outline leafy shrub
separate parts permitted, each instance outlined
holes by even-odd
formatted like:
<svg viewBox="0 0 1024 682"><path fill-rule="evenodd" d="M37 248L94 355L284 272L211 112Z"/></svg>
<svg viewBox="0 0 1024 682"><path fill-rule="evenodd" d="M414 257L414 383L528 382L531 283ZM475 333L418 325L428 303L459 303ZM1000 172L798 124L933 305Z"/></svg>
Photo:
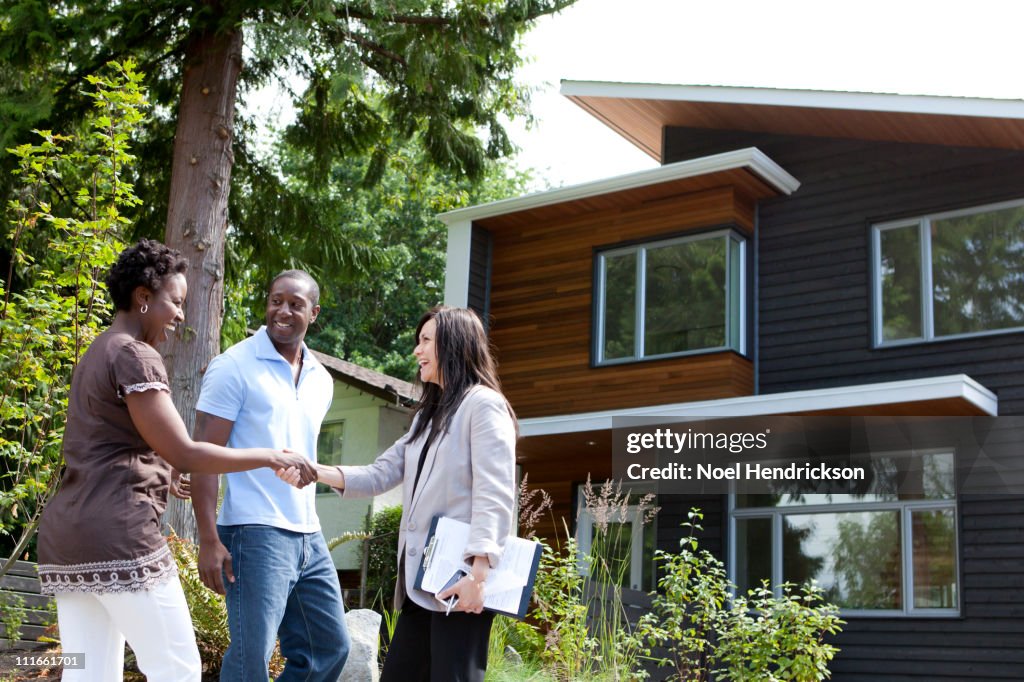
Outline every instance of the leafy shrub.
<svg viewBox="0 0 1024 682"><path fill-rule="evenodd" d="M800 682L815 682L831 677L827 666L839 649L823 641L824 635L837 633L842 623L834 606L825 603L821 588L814 585L805 585L796 593L794 585L787 583L781 586L783 596L776 598L767 583L749 591L746 597L736 595L731 608L723 614L721 633L718 640L715 659L732 682L775 682L785 680Z"/></svg>
<svg viewBox="0 0 1024 682"><path fill-rule="evenodd" d="M392 600L397 578L397 541L402 511L400 504L381 509L372 516L369 529L369 538L364 541L368 544L368 555L366 589L373 608L382 614L392 608Z"/></svg>
<svg viewBox="0 0 1024 682"><path fill-rule="evenodd" d="M2 624L5 638L12 641L21 639L21 627L26 615L25 601L22 596L10 593L0 594L0 624Z"/></svg>
<svg viewBox="0 0 1024 682"><path fill-rule="evenodd" d="M58 489L63 462L61 447L72 371L83 351L109 320L110 307L101 291L100 280L123 246L119 239L130 221L123 215L141 204L125 176L135 158L128 153L129 136L141 125L147 105L132 61L108 64L110 76L87 76L95 109L87 118L79 137L36 130L40 141L8 150L18 158L18 192L8 204L0 235L0 250L10 254L10 268L0 274L0 521L0 541L9 560L0 565L1 575L24 553L34 535L43 507Z"/></svg>
<svg viewBox="0 0 1024 682"><path fill-rule="evenodd" d="M792 584L781 585L782 596L777 598L766 583L744 595L731 595L736 587L727 579L724 565L708 551L700 549L695 533L703 516L698 509L692 509L683 525L690 533L681 540L679 552L657 551L656 559L660 565L659 592L653 595L653 611L641 620L639 629L651 648L660 647L668 648L668 654L658 659L659 663L676 667L674 679L701 682L720 677L736 682L777 682L783 680L814 682L831 677L827 666L839 649L824 642L825 635L839 632L842 621L835 606L824 602L821 590L813 585L802 587L799 594L794 594Z"/></svg>

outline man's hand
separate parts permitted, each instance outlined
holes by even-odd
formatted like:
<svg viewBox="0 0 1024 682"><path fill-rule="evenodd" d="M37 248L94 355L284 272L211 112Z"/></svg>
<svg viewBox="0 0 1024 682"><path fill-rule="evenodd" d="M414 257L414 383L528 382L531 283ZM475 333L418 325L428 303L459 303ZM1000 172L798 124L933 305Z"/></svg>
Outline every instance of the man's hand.
<svg viewBox="0 0 1024 682"><path fill-rule="evenodd" d="M189 474L183 474L172 468L170 486L169 490L170 494L179 499L186 500L191 500L191 483Z"/></svg>
<svg viewBox="0 0 1024 682"><path fill-rule="evenodd" d="M218 540L214 539L206 542L200 542L198 566L200 578L204 585L221 595L225 594L225 587L222 579L226 577L229 583L233 583L235 579L232 568L232 560L229 550Z"/></svg>

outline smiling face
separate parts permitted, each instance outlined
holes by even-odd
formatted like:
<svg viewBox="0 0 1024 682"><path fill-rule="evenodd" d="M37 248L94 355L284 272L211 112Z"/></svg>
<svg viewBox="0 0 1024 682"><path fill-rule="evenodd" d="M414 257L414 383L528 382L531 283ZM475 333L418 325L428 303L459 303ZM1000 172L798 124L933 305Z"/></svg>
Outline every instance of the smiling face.
<svg viewBox="0 0 1024 682"><path fill-rule="evenodd" d="M184 274L177 273L166 278L158 291L154 292L145 287L139 287L137 291L138 303L148 305L147 312L141 315L143 330L143 341L154 347L168 338L184 320L183 304L187 293L187 283Z"/></svg>
<svg viewBox="0 0 1024 682"><path fill-rule="evenodd" d="M434 383L443 388L443 380L437 356L436 341L436 323L434 319L430 319L422 325L419 333L418 342L413 352L419 365L420 379L423 383Z"/></svg>
<svg viewBox="0 0 1024 682"><path fill-rule="evenodd" d="M266 320L268 334L278 349L295 346L302 343L310 324L314 322L320 310L319 305L314 305L309 283L290 277L280 277L272 285L267 299Z"/></svg>

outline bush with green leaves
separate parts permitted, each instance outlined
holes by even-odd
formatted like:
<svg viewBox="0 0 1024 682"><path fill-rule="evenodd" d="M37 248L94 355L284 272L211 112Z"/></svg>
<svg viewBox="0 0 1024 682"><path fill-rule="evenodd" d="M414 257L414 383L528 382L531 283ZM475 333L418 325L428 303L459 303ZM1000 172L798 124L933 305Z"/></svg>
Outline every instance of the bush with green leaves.
<svg viewBox="0 0 1024 682"><path fill-rule="evenodd" d="M535 585L535 608L531 615L544 634L544 648L540 657L549 672L558 680L590 679L631 680L647 677L640 661L647 651L643 634L631 624L622 589L628 583L630 531L631 523L650 523L658 509L651 506L653 495L634 496L619 483L608 481L592 487L589 477L583 493L584 509L594 523L589 552L583 554L566 526L564 543L557 549L545 544Z"/></svg>
<svg viewBox="0 0 1024 682"><path fill-rule="evenodd" d="M838 617L838 607L825 602L820 588L813 585L803 586L797 594L791 584L780 585L782 596L776 596L767 583L748 591L747 595L734 594L736 587L728 580L723 563L709 552L700 548L696 537L704 514L692 508L683 527L690 532L681 540L679 552L658 551L655 557L660 566L657 594L653 594L653 610L640 621L638 630L648 643L648 652L659 650L665 653L655 659L661 664L676 667L672 679L697 682L726 678L732 682L776 682L784 680L815 682L831 677L827 666L839 649L824 641L825 635L838 633L843 622Z"/></svg>
<svg viewBox="0 0 1024 682"><path fill-rule="evenodd" d="M0 593L0 623L3 627L4 638L12 641L19 640L22 632L21 627L25 619L27 612L24 598L20 595L9 593Z"/></svg>
<svg viewBox="0 0 1024 682"><path fill-rule="evenodd" d="M94 107L78 135L36 131L39 140L8 150L18 159L19 192L7 205L0 237L0 250L11 257L7 272L0 273L0 522L3 552L10 559L0 567L0 576L23 554L34 534L43 508L58 488L63 462L61 448L72 370L91 341L110 320L110 307L101 289L101 279L122 248L121 238L130 222L124 213L136 210L140 203L127 176L135 159L128 151L130 137L143 121L147 103L141 87L142 77L129 62L109 64L109 76L88 76Z"/></svg>
<svg viewBox="0 0 1024 682"><path fill-rule="evenodd" d="M368 545L368 555L366 584L365 588L372 608L383 614L393 607L392 600L397 578L397 541L402 512L400 504L382 509L373 514L368 528L369 536L365 541Z"/></svg>
<svg viewBox="0 0 1024 682"><path fill-rule="evenodd" d="M594 671L599 643L588 631L588 607L585 597L585 577L580 571L580 561L576 541L566 530L567 538L560 551L545 543L534 587L535 607L531 614L544 631L544 647L541 658L546 668L559 680L570 680L588 676Z"/></svg>
<svg viewBox="0 0 1024 682"><path fill-rule="evenodd" d="M842 624L836 607L825 602L821 588L812 584L798 588L788 582L780 586L782 594L778 598L765 582L760 587L751 589L746 596L733 597L731 608L722 614L722 623L714 658L719 666L717 670L727 675L730 682L816 682L830 677L828 665L839 649L824 641L825 634L837 634Z"/></svg>

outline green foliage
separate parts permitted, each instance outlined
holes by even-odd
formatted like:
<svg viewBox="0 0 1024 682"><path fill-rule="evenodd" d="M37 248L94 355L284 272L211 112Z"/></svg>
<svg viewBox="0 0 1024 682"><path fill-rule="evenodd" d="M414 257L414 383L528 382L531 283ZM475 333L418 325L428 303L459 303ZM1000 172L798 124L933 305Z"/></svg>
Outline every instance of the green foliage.
<svg viewBox="0 0 1024 682"><path fill-rule="evenodd" d="M673 664L679 680L701 681L710 679L712 650L717 624L729 595L729 584L723 564L707 550L700 549L695 534L704 515L695 509L689 512L688 521L682 524L690 534L681 540L679 552L656 551L656 560L660 565L658 585L659 590L654 597L652 613L642 621L641 630L652 645L668 645L673 650L671 655L660 660L662 665Z"/></svg>
<svg viewBox="0 0 1024 682"><path fill-rule="evenodd" d="M237 94L243 106L264 85L279 88L278 102L297 111L296 121L285 130L288 143L309 159L306 181L312 188L324 186L338 160L362 159L352 185L374 185L391 172L407 173L404 150L415 139L424 163L457 177L484 178L490 161L510 155L513 150L501 121L525 115L529 94L513 77L519 63L519 40L537 18L569 6L574 0L458 0L446 3L425 3L420 0L333 2L318 0L298 6L241 0L197 6L180 0L110 4L84 0L53 4L39 0L20 0L6 4L0 15L0 143L22 139L34 127L64 128L80 120L85 107L79 93L88 76L99 72L108 60L132 57L141 65L158 110L147 123L135 189L146 202L135 234L157 237L164 235L171 161L182 78L199 36L228 27L244 27L244 60ZM235 163L231 178L230 225L236 245L247 245L238 256L278 267L303 265L320 272L357 271L362 263L346 259L372 256L372 244L359 244L281 173L275 164L258 153L268 134L240 108L231 127ZM0 197L10 194L4 179L7 167L0 167ZM279 259L282 242L298 249Z"/></svg>
<svg viewBox="0 0 1024 682"><path fill-rule="evenodd" d="M372 607L387 617L387 613L392 607L392 600L397 578L397 541L402 511L400 504L381 509L372 516L369 530L370 538L365 541L369 544L366 589L371 599Z"/></svg>
<svg viewBox="0 0 1024 682"><path fill-rule="evenodd" d="M746 597L738 595L733 598L732 606L723 616L714 659L732 682L779 682L785 680L800 682L815 682L831 677L827 666L839 649L823 641L825 634L836 634L843 623L838 617L836 607L826 604L820 588L813 584L805 585L796 594L791 583L782 584L782 596L777 598L766 583L749 591Z"/></svg>
<svg viewBox="0 0 1024 682"><path fill-rule="evenodd" d="M0 625L2 625L4 630L4 637L9 640L14 641L21 639L21 626L24 621L26 614L25 601L23 597L12 593L5 593L0 596Z"/></svg>
<svg viewBox="0 0 1024 682"><path fill-rule="evenodd" d="M544 647L540 657L547 670L558 680L588 679L633 680L647 677L640 663L647 651L643 632L632 624L623 597L623 587L629 583L631 532L626 530L634 523L645 525L653 519L658 509L650 506L654 496L646 495L637 498L612 481L592 487L589 477L583 493L584 511L593 521L593 535L588 553L582 554L574 537L565 529L566 540L558 550L545 544L535 586L535 608L531 615L544 633ZM527 499L534 491L528 492L525 485L520 489L520 500Z"/></svg>
<svg viewBox="0 0 1024 682"><path fill-rule="evenodd" d="M110 309L100 289L101 278L122 248L121 236L131 223L126 214L141 204L124 176L135 159L128 151L129 138L144 121L147 104L133 62L121 64L110 63L109 75L88 77L93 108L80 135L62 135L47 131L36 131L40 141L9 150L19 163L14 173L20 185L17 198L8 202L0 246L12 259L0 284L0 528L11 562L23 552L36 527L44 504L58 488L62 464L61 445L72 370L88 345L109 319Z"/></svg>
<svg viewBox="0 0 1024 682"><path fill-rule="evenodd" d="M293 201L323 224L317 239L309 239L307 231L293 236L279 233L270 246L244 226L266 220L255 215L264 210L254 189L232 197L232 211L239 219L238 237L230 244L227 257L228 313L224 327L243 330L265 316L265 283L283 267L307 267L321 283L322 310L307 342L313 348L399 378L412 381L417 369L411 354L415 326L423 312L443 300L447 230L436 213L467 205L525 193L527 176L510 172L504 164L491 163L479 183L432 168L418 140L414 140L392 154L388 168L373 188L364 187L360 180L371 160L364 154L338 159L323 182L311 180L312 155L281 140L275 147L274 159L278 159L282 180L276 211L287 212L287 203ZM339 259L353 265L346 271L329 264ZM309 222L296 213L281 220ZM337 257L326 257L329 251L337 251Z"/></svg>
<svg viewBox="0 0 1024 682"><path fill-rule="evenodd" d="M825 635L838 633L843 622L837 617L838 607L825 603L820 589L813 585L805 586L795 595L792 584L781 585L782 596L776 597L767 584L741 595L730 596L736 587L727 579L724 565L707 550L700 549L696 534L703 516L698 509L692 509L683 525L690 533L681 541L679 553L658 551L656 557L660 565L659 592L654 595L653 610L641 620L638 630L652 648L661 647L668 649L668 654L658 660L661 665L674 665L674 679L697 682L723 678L735 682L818 681L829 677L828 664L839 650L823 641Z"/></svg>
<svg viewBox="0 0 1024 682"><path fill-rule="evenodd" d="M595 656L600 643L588 632L587 623L588 608L585 598L585 579L579 569L580 560L577 544L566 528L566 539L560 551L545 543L534 588L535 609L531 614L545 632L545 646L540 658L558 680L577 679L592 672L596 663Z"/></svg>

